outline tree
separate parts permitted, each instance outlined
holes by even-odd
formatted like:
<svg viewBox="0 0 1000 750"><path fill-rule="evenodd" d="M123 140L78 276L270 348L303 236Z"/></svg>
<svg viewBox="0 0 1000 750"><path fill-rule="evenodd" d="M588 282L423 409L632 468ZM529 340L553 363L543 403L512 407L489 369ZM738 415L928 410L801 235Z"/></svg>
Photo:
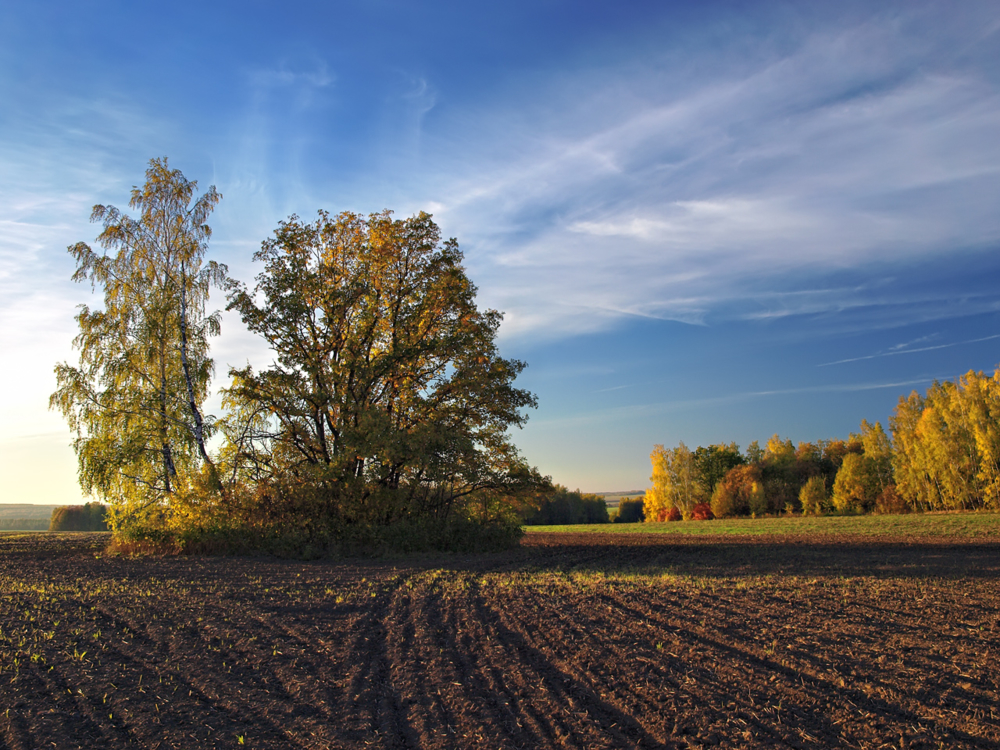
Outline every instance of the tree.
<svg viewBox="0 0 1000 750"><path fill-rule="evenodd" d="M805 514L821 515L829 509L830 503L824 477L816 474L807 481L800 490L799 499L802 510Z"/></svg>
<svg viewBox="0 0 1000 750"><path fill-rule="evenodd" d="M894 439L893 464L898 492L913 509L967 509L985 507L1000 508L1000 369L990 379L982 373L970 372L952 382L933 382L925 397L913 392L908 398L901 398L890 421Z"/></svg>
<svg viewBox="0 0 1000 750"><path fill-rule="evenodd" d="M53 509L48 530L53 532L60 531L107 531L106 515L107 507L101 503L89 502L81 506L61 506Z"/></svg>
<svg viewBox="0 0 1000 750"><path fill-rule="evenodd" d="M729 471L717 485L712 497L711 506L714 515L719 518L767 513L767 506L764 494L761 468L757 463L735 467Z"/></svg>
<svg viewBox="0 0 1000 750"><path fill-rule="evenodd" d="M740 452L738 446L734 441L727 445L721 444L712 445L707 448L699 446L694 453L694 460L703 483L706 497L711 497L717 484L725 475L731 469L744 464L746 460Z"/></svg>
<svg viewBox="0 0 1000 750"><path fill-rule="evenodd" d="M874 476L863 455L854 453L850 453L845 455L834 484L832 499L833 506L839 512L843 513L866 512L873 508L877 495Z"/></svg>
<svg viewBox="0 0 1000 750"><path fill-rule="evenodd" d="M505 505L479 501L517 492L536 477L517 452L507 432L527 419L521 410L537 405L534 395L512 384L525 363L500 357L494 341L503 316L495 310L480 311L475 304L476 288L465 274L457 240L441 241L438 227L427 213L396 221L388 211L366 217L346 212L334 217L321 210L315 223L303 223L296 215L283 222L254 257L265 266L253 289L231 282L228 308L238 311L249 330L263 337L277 358L268 370L234 369L226 397L234 412L227 422L226 477L243 491L246 513L256 522L277 527L294 517L320 535L334 526L380 527L427 518L440 522L480 507L483 513L501 513Z"/></svg>
<svg viewBox="0 0 1000 750"><path fill-rule="evenodd" d="M643 498L622 498L619 503L619 508L613 519L613 523L639 523L644 521L644 502Z"/></svg>
<svg viewBox="0 0 1000 750"><path fill-rule="evenodd" d="M163 516L177 491L187 489L205 472L214 477L214 464L205 444L213 429L213 419L201 412L214 365L208 354L210 336L219 334L219 313L205 314L210 285L222 283L226 267L204 260L211 231L205 221L221 197L213 187L195 200L197 182L187 180L179 170L170 170L166 158L150 160L143 188L133 187L129 205L141 213L134 219L113 206L95 205L90 219L104 224L97 240L106 252L99 254L82 241L68 248L77 263L74 281L88 281L104 295L104 310L82 307L76 319L81 329L73 344L81 352L79 365L59 364L55 369L58 387L49 404L62 412L74 433L82 488L107 500L111 505L109 517L113 527Z"/></svg>
<svg viewBox="0 0 1000 750"><path fill-rule="evenodd" d="M887 435L878 421L873 425L866 420L862 420L860 440L862 444L864 457L868 471L872 477L876 494L880 495L894 485L892 465L892 445Z"/></svg>
<svg viewBox="0 0 1000 750"><path fill-rule="evenodd" d="M802 477L802 467L797 458L796 450L790 439L782 440L778 434L774 434L768 441L762 461L763 496L766 502L762 512L778 513L793 510L797 505L800 486L805 481ZM762 511L754 509L754 514Z"/></svg>
<svg viewBox="0 0 1000 750"><path fill-rule="evenodd" d="M758 440L754 440L747 446L746 457L747 464L759 464L763 461L764 455L764 450L760 448Z"/></svg>
<svg viewBox="0 0 1000 750"><path fill-rule="evenodd" d="M704 484L699 473L694 455L682 441L675 449L666 449L661 445L656 445L651 455L653 473L651 477L653 487L647 490L644 507L646 521L663 521L670 510L677 507L687 518L695 506L706 498Z"/></svg>

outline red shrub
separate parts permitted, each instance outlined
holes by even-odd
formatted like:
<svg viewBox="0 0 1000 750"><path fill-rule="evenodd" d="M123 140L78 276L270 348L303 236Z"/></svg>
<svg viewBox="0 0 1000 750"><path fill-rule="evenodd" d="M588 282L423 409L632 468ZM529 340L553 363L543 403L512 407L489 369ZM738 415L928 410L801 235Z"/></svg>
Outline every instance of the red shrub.
<svg viewBox="0 0 1000 750"><path fill-rule="evenodd" d="M709 503L698 503L693 509L691 515L691 519L696 521L705 520L710 520L715 518Z"/></svg>
<svg viewBox="0 0 1000 750"><path fill-rule="evenodd" d="M672 507L666 516L665 520L671 522L676 521L680 521L682 517L681 511L676 507Z"/></svg>

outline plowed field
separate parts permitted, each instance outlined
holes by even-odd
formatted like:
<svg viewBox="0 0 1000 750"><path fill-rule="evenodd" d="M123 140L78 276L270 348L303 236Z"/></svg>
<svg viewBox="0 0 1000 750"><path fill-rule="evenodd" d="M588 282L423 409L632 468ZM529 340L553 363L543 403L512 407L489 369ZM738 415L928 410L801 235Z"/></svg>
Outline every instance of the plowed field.
<svg viewBox="0 0 1000 750"><path fill-rule="evenodd" d="M109 558L97 556L106 539L100 535L0 535L0 748L525 748L730 747L999 748L1000 738L1000 538L948 543L917 538L676 538L532 533L519 550L498 555L373 562L292 562L267 559Z"/></svg>

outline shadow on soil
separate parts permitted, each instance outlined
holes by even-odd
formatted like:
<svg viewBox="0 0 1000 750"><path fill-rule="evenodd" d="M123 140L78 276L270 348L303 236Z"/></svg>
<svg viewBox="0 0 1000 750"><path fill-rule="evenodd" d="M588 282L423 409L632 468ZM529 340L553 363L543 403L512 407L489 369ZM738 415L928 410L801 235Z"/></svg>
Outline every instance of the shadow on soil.
<svg viewBox="0 0 1000 750"><path fill-rule="evenodd" d="M812 576L867 576L891 578L926 577L1000 579L1000 541L971 541L945 542L921 540L822 541L797 539L741 540L724 539L669 541L646 537L622 544L620 539L594 538L594 535L534 534L523 541L521 565L535 569L574 570L581 572L668 574L716 577L745 577L779 575Z"/></svg>
<svg viewBox="0 0 1000 750"><path fill-rule="evenodd" d="M958 578L1000 580L1000 540L972 540L942 541L922 539L881 539L817 540L813 538L769 538L695 537L664 539L662 535L609 535L535 532L525 537L519 548L508 552L477 555L424 555L369 559L315 561L313 565L345 564L361 568L400 567L423 569L441 568L477 572L505 570L546 571L616 574L666 574L701 577L813 576L901 578ZM29 534L0 536L0 553L7 557L29 556L37 559L101 555L111 536L107 534L84 533L76 534ZM176 564L196 563L197 557L176 559ZM280 564L280 560L264 556L259 560Z"/></svg>

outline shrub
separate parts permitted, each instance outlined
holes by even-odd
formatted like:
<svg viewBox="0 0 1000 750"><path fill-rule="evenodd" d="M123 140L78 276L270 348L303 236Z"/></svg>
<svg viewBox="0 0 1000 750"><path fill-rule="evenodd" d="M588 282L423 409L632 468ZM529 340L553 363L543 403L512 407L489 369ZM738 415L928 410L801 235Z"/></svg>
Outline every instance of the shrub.
<svg viewBox="0 0 1000 750"><path fill-rule="evenodd" d="M901 514L909 512L910 508L905 499L898 493L895 484L890 484L882 491L876 500L875 507L875 512L879 514Z"/></svg>
<svg viewBox="0 0 1000 750"><path fill-rule="evenodd" d="M708 503L699 503L692 509L691 516L691 520L698 521L711 520L715 518L712 509Z"/></svg>
<svg viewBox="0 0 1000 750"><path fill-rule="evenodd" d="M664 520L668 522L674 522L681 521L683 516L679 508L675 506L669 510L666 514Z"/></svg>
<svg viewBox="0 0 1000 750"><path fill-rule="evenodd" d="M297 524L269 528L219 524L202 527L186 527L174 533L166 533L159 529L140 530L134 529L117 535L108 550L110 554L141 555L203 554L216 555L266 554L291 559L318 559L346 556L375 557L397 553L442 552L470 553L502 551L517 545L524 532L517 519L498 519L487 522L455 516L445 520L422 518L402 520L389 525L352 524L348 526Z"/></svg>
<svg viewBox="0 0 1000 750"><path fill-rule="evenodd" d="M524 515L523 522L527 525L547 525L592 524L608 523L610 521L605 500L602 496L569 491L564 487L557 485L549 495L543 498L536 508L529 509Z"/></svg>

